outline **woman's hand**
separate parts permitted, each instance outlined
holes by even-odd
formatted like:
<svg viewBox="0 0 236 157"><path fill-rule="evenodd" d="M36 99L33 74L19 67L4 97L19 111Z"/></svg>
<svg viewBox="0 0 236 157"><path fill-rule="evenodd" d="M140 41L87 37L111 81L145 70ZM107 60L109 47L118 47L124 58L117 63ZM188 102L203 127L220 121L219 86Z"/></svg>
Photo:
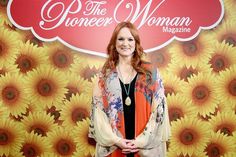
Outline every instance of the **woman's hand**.
<svg viewBox="0 0 236 157"><path fill-rule="evenodd" d="M136 144L132 143L133 141L130 142L126 144L132 148L130 149L131 148L125 149L126 148L122 149L122 153L124 154L135 153L139 151L139 149L134 145Z"/></svg>
<svg viewBox="0 0 236 157"><path fill-rule="evenodd" d="M135 153L139 151L139 149L134 145L133 140L124 139L120 139L116 144L121 150L122 148L122 153L127 154L131 153Z"/></svg>

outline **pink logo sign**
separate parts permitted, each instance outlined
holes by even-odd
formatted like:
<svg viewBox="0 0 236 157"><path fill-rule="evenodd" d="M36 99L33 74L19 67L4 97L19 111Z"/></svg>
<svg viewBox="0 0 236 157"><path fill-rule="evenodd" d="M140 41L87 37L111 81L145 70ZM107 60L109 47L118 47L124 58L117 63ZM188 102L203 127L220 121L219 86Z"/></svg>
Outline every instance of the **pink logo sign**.
<svg viewBox="0 0 236 157"><path fill-rule="evenodd" d="M116 24L122 21L130 21L135 24L139 31L142 44L146 52L152 52L165 46L175 39L182 41L190 40L196 37L199 33L201 29L210 29L216 26L221 21L224 13L222 0L111 0L39 0L9 0L7 10L9 19L17 27L24 30L31 30L37 38L43 41L49 41L58 40L69 47L78 51L102 56L106 56L106 47Z"/></svg>

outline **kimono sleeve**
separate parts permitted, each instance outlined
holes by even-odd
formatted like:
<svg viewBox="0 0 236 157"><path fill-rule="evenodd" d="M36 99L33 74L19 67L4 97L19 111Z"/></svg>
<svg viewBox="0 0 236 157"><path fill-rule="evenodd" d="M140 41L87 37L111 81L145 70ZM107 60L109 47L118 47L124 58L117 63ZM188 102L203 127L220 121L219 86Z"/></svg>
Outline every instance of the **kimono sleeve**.
<svg viewBox="0 0 236 157"><path fill-rule="evenodd" d="M143 132L135 139L135 142L136 146L140 148L140 155L142 156L146 156L151 157L155 151L161 153L160 157L164 156L166 149L166 141L168 141L170 134L170 129L168 111L165 94L164 93L164 87L162 81L162 80L158 71L155 71L153 77L154 81L154 85L152 99L152 109L150 117Z"/></svg>
<svg viewBox="0 0 236 157"><path fill-rule="evenodd" d="M91 113L90 114L90 118L89 135L87 135L91 138L94 138L97 143L96 146L96 156L101 156L106 155L110 153L116 149L115 143L117 143L121 138L116 135L112 130L112 128L109 122L109 119L104 109L103 103L102 92L101 87L99 87L98 82L97 80L93 90L92 105Z"/></svg>

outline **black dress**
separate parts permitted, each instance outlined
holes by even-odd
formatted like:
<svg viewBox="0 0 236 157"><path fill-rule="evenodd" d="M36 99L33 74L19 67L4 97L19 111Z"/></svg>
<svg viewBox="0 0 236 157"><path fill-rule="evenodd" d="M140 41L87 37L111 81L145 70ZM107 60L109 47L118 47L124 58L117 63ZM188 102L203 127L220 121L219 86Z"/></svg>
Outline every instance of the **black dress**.
<svg viewBox="0 0 236 157"><path fill-rule="evenodd" d="M123 107L124 113L125 129L125 133L126 139L134 139L135 137L135 99L134 94L135 84L137 76L137 73L136 75L132 81L131 82L129 96L131 100L131 105L129 106L125 105L125 101L126 97L127 97L126 92L124 88L124 84L126 87L127 90L129 86L129 84L125 84L120 80L121 90L122 88L122 93ZM128 154L127 157L134 157L134 153L130 153L132 154Z"/></svg>

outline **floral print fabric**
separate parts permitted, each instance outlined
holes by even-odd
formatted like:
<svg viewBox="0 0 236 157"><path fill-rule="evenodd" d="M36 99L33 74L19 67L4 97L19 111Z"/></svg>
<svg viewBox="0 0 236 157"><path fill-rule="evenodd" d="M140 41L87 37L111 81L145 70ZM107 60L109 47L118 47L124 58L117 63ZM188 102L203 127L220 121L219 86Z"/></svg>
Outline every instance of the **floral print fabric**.
<svg viewBox="0 0 236 157"><path fill-rule="evenodd" d="M138 76L135 85L135 138L134 142L140 149L139 153L135 155L136 157L141 156L146 156L151 157L155 151L156 152L155 156L165 157L165 143L168 139L170 134L170 130L168 112L167 106L164 93L164 87L158 71L156 69L152 71L152 82L146 75L138 74ZM113 157L117 156L121 157L124 156L121 152L114 144L119 140L125 136L124 123L123 109L121 89L117 72L115 68L113 71L111 71L106 79L100 73L99 79L94 89L92 105L91 118L91 122L89 130L89 136L93 138L97 141L96 150L96 156L107 156L109 155ZM146 68L150 68L148 64Z"/></svg>

